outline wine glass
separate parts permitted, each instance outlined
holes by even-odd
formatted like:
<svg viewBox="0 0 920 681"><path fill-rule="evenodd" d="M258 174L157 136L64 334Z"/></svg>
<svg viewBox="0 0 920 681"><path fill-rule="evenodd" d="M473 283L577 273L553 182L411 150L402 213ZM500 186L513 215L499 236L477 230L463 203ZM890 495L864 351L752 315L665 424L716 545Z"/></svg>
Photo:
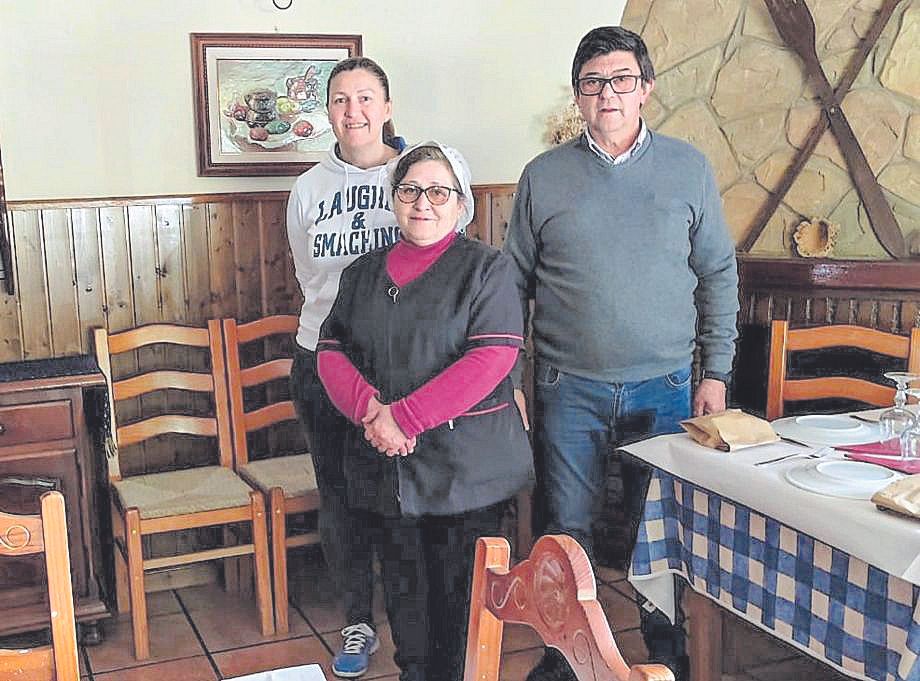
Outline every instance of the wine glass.
<svg viewBox="0 0 920 681"><path fill-rule="evenodd" d="M906 431L916 425L916 419L912 411L905 408L908 386L914 381L920 380L920 375L906 372L886 372L884 377L896 383L897 387L894 403L894 407L886 410L879 416L879 423L882 441L896 451L900 449L900 436Z"/></svg>
<svg viewBox="0 0 920 681"><path fill-rule="evenodd" d="M902 459L913 459L920 458L920 413L915 417L913 425L902 432L900 438L900 450ZM911 396L920 400L920 377L916 377L911 386L905 389L906 394Z"/></svg>

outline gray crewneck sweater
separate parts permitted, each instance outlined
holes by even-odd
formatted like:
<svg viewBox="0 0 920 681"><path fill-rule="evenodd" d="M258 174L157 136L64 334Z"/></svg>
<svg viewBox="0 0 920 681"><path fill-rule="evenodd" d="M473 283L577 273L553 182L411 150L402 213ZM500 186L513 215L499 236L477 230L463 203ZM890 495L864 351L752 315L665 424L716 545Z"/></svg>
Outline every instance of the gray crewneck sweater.
<svg viewBox="0 0 920 681"><path fill-rule="evenodd" d="M723 373L731 371L738 309L738 280L734 247L724 221L719 193L710 167L703 154L685 142L649 131L649 137L630 159L614 166L590 151L583 136L539 155L527 165L520 180L505 247L518 266L518 283L526 315L533 298L533 340L537 357L568 373L609 382L639 381L659 376L690 365L695 344L700 344L703 369Z"/></svg>

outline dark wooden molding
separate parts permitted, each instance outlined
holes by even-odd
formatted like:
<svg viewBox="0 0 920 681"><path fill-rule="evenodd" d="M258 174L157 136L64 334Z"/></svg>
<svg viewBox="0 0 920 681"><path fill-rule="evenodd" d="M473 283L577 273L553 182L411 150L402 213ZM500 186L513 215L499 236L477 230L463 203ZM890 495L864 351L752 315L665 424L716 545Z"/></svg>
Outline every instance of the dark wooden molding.
<svg viewBox="0 0 920 681"><path fill-rule="evenodd" d="M124 197L102 197L63 199L40 199L7 201L7 210L38 210L53 209L96 208L118 206L173 204L190 205L208 203L227 203L243 201L287 201L290 191L263 191L261 192L238 192L172 195L159 195ZM492 183L472 186L473 193L513 193L516 189L516 183Z"/></svg>
<svg viewBox="0 0 920 681"><path fill-rule="evenodd" d="M881 261L767 258L739 255L739 274L741 288L746 290L763 289L780 289L797 292L815 292L822 290L876 291L880 290L905 292L916 295L920 293L920 259Z"/></svg>

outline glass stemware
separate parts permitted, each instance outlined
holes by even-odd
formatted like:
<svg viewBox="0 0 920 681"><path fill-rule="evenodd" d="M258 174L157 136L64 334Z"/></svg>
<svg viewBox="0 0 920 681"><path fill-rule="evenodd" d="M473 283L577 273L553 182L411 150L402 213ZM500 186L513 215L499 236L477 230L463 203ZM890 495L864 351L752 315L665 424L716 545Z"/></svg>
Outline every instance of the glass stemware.
<svg viewBox="0 0 920 681"><path fill-rule="evenodd" d="M895 451L900 451L900 440L902 433L916 425L916 419L912 411L905 408L906 403L908 386L914 381L920 380L920 375L906 372L886 372L884 377L898 384L894 402L894 407L882 412L879 418L879 423L882 442L887 444Z"/></svg>
<svg viewBox="0 0 920 681"><path fill-rule="evenodd" d="M920 458L920 413L915 417L913 425L902 432L900 438L900 451L902 459L915 459ZM920 400L920 377L917 377L910 387L905 390L907 394Z"/></svg>

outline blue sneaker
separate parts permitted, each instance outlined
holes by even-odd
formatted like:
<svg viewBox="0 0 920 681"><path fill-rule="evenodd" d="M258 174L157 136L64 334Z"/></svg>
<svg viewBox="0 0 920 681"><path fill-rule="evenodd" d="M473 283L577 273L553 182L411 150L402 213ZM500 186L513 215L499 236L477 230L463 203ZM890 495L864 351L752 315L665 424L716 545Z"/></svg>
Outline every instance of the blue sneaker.
<svg viewBox="0 0 920 681"><path fill-rule="evenodd" d="M370 625L362 622L357 624L346 626L341 632L344 640L342 650L336 654L333 661L332 670L337 677L351 678L358 677L367 672L369 665L369 656L378 650L379 643L376 633Z"/></svg>

